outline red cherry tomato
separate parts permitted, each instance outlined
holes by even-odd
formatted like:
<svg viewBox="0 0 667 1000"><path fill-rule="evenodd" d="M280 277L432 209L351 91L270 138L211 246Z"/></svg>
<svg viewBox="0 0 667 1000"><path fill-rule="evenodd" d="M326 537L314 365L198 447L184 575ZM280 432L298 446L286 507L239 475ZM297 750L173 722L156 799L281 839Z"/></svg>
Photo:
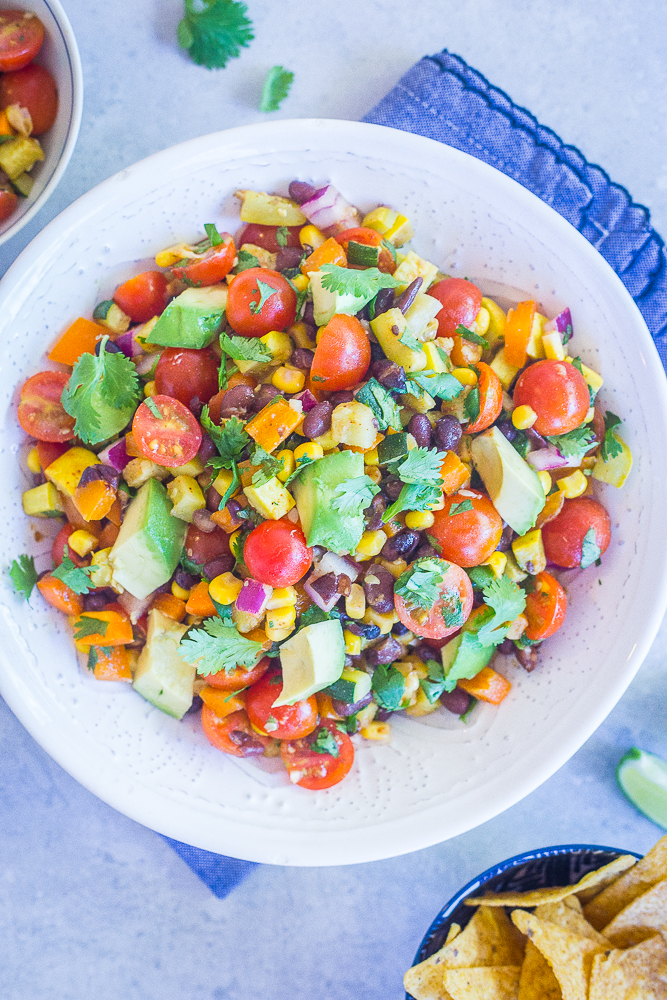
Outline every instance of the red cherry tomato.
<svg viewBox="0 0 667 1000"><path fill-rule="evenodd" d="M257 756L262 754L264 748L270 741L268 737L260 735L253 730L247 715L245 711L241 710L220 719L209 706L203 705L201 719L204 733L213 746L224 752L237 757Z"/></svg>
<svg viewBox="0 0 667 1000"><path fill-rule="evenodd" d="M554 634L561 626L565 618L567 607L567 599L565 591L557 580L547 572L541 572L533 580L534 590L526 596L526 615L529 624L525 632L526 638L534 641L546 639Z"/></svg>
<svg viewBox="0 0 667 1000"><path fill-rule="evenodd" d="M11 104L19 104L30 112L32 123L32 135L38 136L50 129L54 122L58 111L58 99L55 81L47 69L40 65L32 64L21 69L3 74L0 78L0 108L4 108Z"/></svg>
<svg viewBox="0 0 667 1000"><path fill-rule="evenodd" d="M611 521L605 508L596 500L591 497L580 497L570 500L565 500L562 511L551 521L543 525L542 532L545 554L552 563L565 568L573 568L581 565L584 539L590 530L595 534L589 537L599 548L601 555L607 550L611 537Z"/></svg>
<svg viewBox="0 0 667 1000"><path fill-rule="evenodd" d="M311 566L313 557L312 549L308 547L302 529L288 520L281 519L276 521L266 520L253 529L246 540L244 547L244 560L252 577L267 585L275 587L284 587L293 585L301 579Z"/></svg>
<svg viewBox="0 0 667 1000"><path fill-rule="evenodd" d="M229 555L229 537L221 528L217 527L211 532L200 531L193 523L188 527L184 548L185 554L190 561L200 566L220 557Z"/></svg>
<svg viewBox="0 0 667 1000"><path fill-rule="evenodd" d="M349 243L354 242L366 246L380 248L377 266L382 273L393 273L396 269L396 262L392 253L383 243L382 236L375 230L365 227L357 227L343 231L334 237L347 253ZM354 268L354 265L347 265Z"/></svg>
<svg viewBox="0 0 667 1000"><path fill-rule="evenodd" d="M236 255L236 251L233 239L228 233L221 234L224 242L211 247L203 253L199 259L192 259L188 264L181 267L173 267L172 271L175 277L189 281L201 286L208 286L221 282L232 269Z"/></svg>
<svg viewBox="0 0 667 1000"><path fill-rule="evenodd" d="M364 378L371 360L371 351L369 339L359 320L352 316L342 315L335 315L320 332L309 377L317 389L328 392L349 389Z"/></svg>
<svg viewBox="0 0 667 1000"><path fill-rule="evenodd" d="M296 293L286 279L276 271L264 268L250 268L235 276L229 286L226 313L228 321L235 333L248 337L260 337L273 330L282 331L293 324L296 316Z"/></svg>
<svg viewBox="0 0 667 1000"><path fill-rule="evenodd" d="M21 426L26 432L40 441L51 442L63 442L74 438L74 419L67 414L61 403L61 395L69 379L69 375L61 372L47 371L36 374L27 380L21 390L18 412L18 419Z"/></svg>
<svg viewBox="0 0 667 1000"><path fill-rule="evenodd" d="M290 705L275 707L273 703L279 698L282 688L282 678L279 670L273 669L264 674L262 678L248 690L246 697L246 710L253 728L265 735L280 739L297 739L308 735L316 728L319 719L316 698L313 696Z"/></svg>
<svg viewBox="0 0 667 1000"><path fill-rule="evenodd" d="M222 670L215 674L201 676L209 686L224 690L236 691L253 685L264 675L271 665L271 658L265 657L260 660L256 666L250 669L239 667L229 672Z"/></svg>
<svg viewBox="0 0 667 1000"><path fill-rule="evenodd" d="M429 531L436 539L441 546L441 557L464 567L470 567L478 565L490 556L500 542L503 528L503 521L488 497L474 490L468 489L462 492L445 498L445 504L442 510L434 511L435 520ZM462 510L450 515L450 510L455 504L459 507L464 503L467 508L470 504L472 509Z"/></svg>
<svg viewBox="0 0 667 1000"><path fill-rule="evenodd" d="M328 788L340 782L349 772L354 761L354 747L348 735L339 730L335 720L325 719L317 729L308 737L281 744L281 755L293 783L311 790L320 790ZM333 737L337 749L335 754L317 752L312 749L312 745L320 736L323 729Z"/></svg>
<svg viewBox="0 0 667 1000"><path fill-rule="evenodd" d="M398 594L394 595L396 613L403 625L420 636L437 640L443 639L459 630L471 613L473 602L473 590L469 577L459 566L441 559L427 559L429 565L439 563L442 567L443 581L440 585L440 597L426 614L423 609L409 606L403 597Z"/></svg>
<svg viewBox="0 0 667 1000"><path fill-rule="evenodd" d="M43 42L44 32L42 23L36 15L22 10L0 10L0 72L7 72L21 69L33 60L39 51Z"/></svg>
<svg viewBox="0 0 667 1000"><path fill-rule="evenodd" d="M13 191L0 188L0 223L4 221L12 215L17 206L18 200L18 196Z"/></svg>
<svg viewBox="0 0 667 1000"><path fill-rule="evenodd" d="M580 425L587 413L590 406L590 396L588 386L582 375L574 365L563 361L541 360L531 365L519 376L514 391L513 398L515 406L528 405L537 413L537 419L533 426L538 433L544 435L557 435L567 433Z"/></svg>
<svg viewBox="0 0 667 1000"><path fill-rule="evenodd" d="M113 296L114 302L136 323L143 323L162 313L167 303L167 280L163 272L151 271L146 271L128 280L118 287Z"/></svg>
<svg viewBox="0 0 667 1000"><path fill-rule="evenodd" d="M478 389L479 395L479 414L476 420L464 428L465 433L477 433L491 426L500 414L502 410L502 386L494 371L486 363L479 361L476 366L479 371Z"/></svg>
<svg viewBox="0 0 667 1000"><path fill-rule="evenodd" d="M286 227L268 226L257 224L247 224L238 237L239 246L243 244L252 244L273 253L277 253L284 247L300 248L299 234L301 227ZM281 229L281 239L282 243L278 241L278 229Z"/></svg>
<svg viewBox="0 0 667 1000"><path fill-rule="evenodd" d="M66 443L59 443L38 441L36 446L41 469L44 470L53 462L64 454L69 449L70 445Z"/></svg>
<svg viewBox="0 0 667 1000"><path fill-rule="evenodd" d="M157 364L154 377L158 394L174 397L186 406L190 405L195 398L200 403L207 403L218 391L218 375L219 361L210 349L165 348Z"/></svg>
<svg viewBox="0 0 667 1000"><path fill-rule="evenodd" d="M65 555L78 567L84 566L85 561L67 544L70 536L76 529L73 525L68 523L62 527L54 539L51 552L53 562L56 566L60 566L63 560Z"/></svg>
<svg viewBox="0 0 667 1000"><path fill-rule="evenodd" d="M441 302L442 306L436 317L438 321L438 337L454 337L456 333L456 326L461 325L471 328L475 321L481 307L482 294L480 290L472 283L465 279L455 278L449 278L435 284L428 290L428 294Z"/></svg>
<svg viewBox="0 0 667 1000"><path fill-rule="evenodd" d="M152 407L157 409L161 414L159 418L145 401L140 404L133 419L132 432L137 446L142 455L156 463L171 468L185 465L196 455L202 440L202 430L192 413L179 401L167 395L156 395L151 398Z"/></svg>

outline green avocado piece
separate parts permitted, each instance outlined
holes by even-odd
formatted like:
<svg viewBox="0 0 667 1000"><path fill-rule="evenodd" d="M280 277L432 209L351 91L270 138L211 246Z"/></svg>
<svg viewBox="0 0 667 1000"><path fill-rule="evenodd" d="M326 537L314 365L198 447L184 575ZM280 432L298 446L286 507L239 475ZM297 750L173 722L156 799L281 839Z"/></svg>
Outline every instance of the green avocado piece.
<svg viewBox="0 0 667 1000"><path fill-rule="evenodd" d="M475 437L471 445L471 454L473 463L482 480L490 498L499 514L519 535L523 535L533 526L546 501L546 497L537 474L518 453L498 428L494 426Z"/></svg>
<svg viewBox="0 0 667 1000"><path fill-rule="evenodd" d="M335 314L354 315L374 297L375 293L363 296L356 296L350 293L333 292L323 287L322 280L325 275L321 272L315 271L310 274L310 288L312 293L314 316L315 323L319 326L326 325Z"/></svg>
<svg viewBox="0 0 667 1000"><path fill-rule="evenodd" d="M153 608L148 614L147 641L137 661L133 682L134 689L156 707L180 720L192 704L196 667L183 660L179 654L180 641L187 628Z"/></svg>
<svg viewBox="0 0 667 1000"><path fill-rule="evenodd" d="M128 508L117 538L109 555L113 570L113 579L138 599L143 599L169 580L179 561L188 527L186 522L171 516L172 504L163 485L157 479L150 479L140 489Z"/></svg>
<svg viewBox="0 0 667 1000"><path fill-rule="evenodd" d="M350 667L343 670L340 678L326 689L326 693L334 699L353 705L360 701L370 692L372 680L371 675L361 670Z"/></svg>
<svg viewBox="0 0 667 1000"><path fill-rule="evenodd" d="M290 484L308 546L321 545L337 553L349 553L356 549L364 530L364 513L355 516L341 515L332 505L333 496L338 486L350 479L364 475L363 454L344 450L343 452L329 454L305 466L302 473Z"/></svg>
<svg viewBox="0 0 667 1000"><path fill-rule="evenodd" d="M482 646L477 639L475 633L464 629L457 636L442 647L441 653L445 683L445 690L451 691L455 688L457 679L471 679L487 666L495 650L495 646Z"/></svg>
<svg viewBox="0 0 667 1000"><path fill-rule="evenodd" d="M188 288L169 303L146 338L146 342L166 346L199 349L206 347L215 339L224 316L227 297L227 285L215 285L198 288Z"/></svg>
<svg viewBox="0 0 667 1000"><path fill-rule="evenodd" d="M279 646L283 680L283 686L279 696L273 703L274 707L289 705L297 701L305 699L335 682L340 678L345 663L345 650L342 626L339 619L332 619L307 626Z"/></svg>

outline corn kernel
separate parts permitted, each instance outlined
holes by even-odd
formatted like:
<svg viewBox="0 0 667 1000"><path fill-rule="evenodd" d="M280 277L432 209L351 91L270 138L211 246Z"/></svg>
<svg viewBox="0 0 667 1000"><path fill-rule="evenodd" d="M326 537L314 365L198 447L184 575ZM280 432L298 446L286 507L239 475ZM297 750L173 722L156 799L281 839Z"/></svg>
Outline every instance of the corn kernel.
<svg viewBox="0 0 667 1000"><path fill-rule="evenodd" d="M274 633L287 631L288 635L293 630L296 618L296 608L292 605L281 607L267 612L265 623L265 629L267 637L274 641Z"/></svg>
<svg viewBox="0 0 667 1000"><path fill-rule="evenodd" d="M373 721L361 728L361 734L365 739L383 742L387 742L391 735L391 725L387 722L379 722Z"/></svg>
<svg viewBox="0 0 667 1000"><path fill-rule="evenodd" d="M294 451L294 458L297 464L306 459L315 460L322 458L324 454L324 450L321 445L314 441L312 442L306 442L298 446Z"/></svg>
<svg viewBox="0 0 667 1000"><path fill-rule="evenodd" d="M558 480L557 486L564 494L567 499L573 499L583 494L587 486L587 479L581 470L578 469L569 475Z"/></svg>
<svg viewBox="0 0 667 1000"><path fill-rule="evenodd" d="M41 464L39 460L38 452L36 447L31 449L26 458L27 469L33 474L37 474L41 472Z"/></svg>
<svg viewBox="0 0 667 1000"><path fill-rule="evenodd" d="M351 585L351 589L345 600L345 608L347 616L354 619L358 619L362 618L365 612L366 608L365 592L361 585L355 583Z"/></svg>
<svg viewBox="0 0 667 1000"><path fill-rule="evenodd" d="M172 595L182 600L187 602L189 597L190 591L181 587L173 580L171 587L171 591Z"/></svg>
<svg viewBox="0 0 667 1000"><path fill-rule="evenodd" d="M469 386L476 386L478 379L476 373L468 368L454 368L451 373L462 385Z"/></svg>
<svg viewBox="0 0 667 1000"><path fill-rule="evenodd" d="M489 311L482 305L475 320L474 327L475 332L480 336L484 337L489 328L491 319Z"/></svg>
<svg viewBox="0 0 667 1000"><path fill-rule="evenodd" d="M542 342L546 358L552 360L562 361L566 359L565 351L560 334L556 330L542 335Z"/></svg>
<svg viewBox="0 0 667 1000"><path fill-rule="evenodd" d="M398 559L391 561L380 559L379 561L392 575L397 580L407 569L407 562L402 559Z"/></svg>
<svg viewBox="0 0 667 1000"><path fill-rule="evenodd" d="M441 705L439 698L431 705L421 686L416 693L414 704L410 705L406 710L407 715L418 718L430 714L438 709Z"/></svg>
<svg viewBox="0 0 667 1000"><path fill-rule="evenodd" d="M380 553L387 540L387 535L380 529L364 532L355 552L355 558L362 561L369 559Z"/></svg>
<svg viewBox="0 0 667 1000"><path fill-rule="evenodd" d="M306 290L309 283L309 279L308 275L300 274L291 279L293 285L298 292L302 292Z"/></svg>
<svg viewBox="0 0 667 1000"><path fill-rule="evenodd" d="M143 391L145 397L151 397L157 395L156 381L152 380L146 383L145 383Z"/></svg>
<svg viewBox="0 0 667 1000"><path fill-rule="evenodd" d="M552 487L552 480L550 475L548 471L544 470L537 473L538 478L546 496L548 495Z"/></svg>
<svg viewBox="0 0 667 1000"><path fill-rule="evenodd" d="M435 519L432 511L410 511L406 515L405 522L406 527L412 530L421 530L429 528L434 524Z"/></svg>
<svg viewBox="0 0 667 1000"><path fill-rule="evenodd" d="M243 529L239 528L230 534L229 538L229 542L230 552L235 555L237 543Z"/></svg>
<svg viewBox="0 0 667 1000"><path fill-rule="evenodd" d="M289 393L295 393L299 392L304 388L305 382L305 373L302 371L281 366L274 372L271 380L273 385L282 392Z"/></svg>
<svg viewBox="0 0 667 1000"><path fill-rule="evenodd" d="M367 608L362 620L367 624L373 624L378 626L382 635L388 635L391 631L393 625L397 623L399 619L395 610L387 613L381 613L372 608Z"/></svg>
<svg viewBox="0 0 667 1000"><path fill-rule="evenodd" d="M351 656L356 656L360 654L361 650L361 636L355 634L347 630L343 632L345 643L345 653Z"/></svg>
<svg viewBox="0 0 667 1000"><path fill-rule="evenodd" d="M297 601L297 593L293 586L289 586L274 589L273 592L266 605L266 610L274 610L278 608L284 608L288 606L295 606Z"/></svg>
<svg viewBox="0 0 667 1000"><path fill-rule="evenodd" d="M504 573L507 562L507 555L503 552L495 551L485 560L480 565L488 566L492 571L496 579L499 579Z"/></svg>
<svg viewBox="0 0 667 1000"><path fill-rule="evenodd" d="M84 557L98 547L98 538L87 531L83 530L76 530L71 534L67 540L68 546L72 548L80 557Z"/></svg>
<svg viewBox="0 0 667 1000"><path fill-rule="evenodd" d="M302 247L309 246L314 250L323 245L327 238L316 226L310 224L303 227L299 233L299 240Z"/></svg>
<svg viewBox="0 0 667 1000"><path fill-rule="evenodd" d="M587 412L583 422L587 424L592 422L594 418L595 414L595 410L592 405Z"/></svg>
<svg viewBox="0 0 667 1000"><path fill-rule="evenodd" d="M209 594L212 599L219 604L224 605L228 605L235 602L243 586L242 580L234 577L232 573L227 572L214 578L209 585Z"/></svg>
<svg viewBox="0 0 667 1000"><path fill-rule="evenodd" d="M375 467L379 466L379 460L378 455L377 448L373 448L364 454L364 463L366 466Z"/></svg>
<svg viewBox="0 0 667 1000"><path fill-rule="evenodd" d="M283 449L274 457L282 463L282 470L277 473L277 477L283 484L286 480L295 470L296 465L293 451L289 449Z"/></svg>
<svg viewBox="0 0 667 1000"><path fill-rule="evenodd" d="M521 430L525 430L533 426L537 419L537 413L528 405L520 405L512 412L512 422L515 428Z"/></svg>

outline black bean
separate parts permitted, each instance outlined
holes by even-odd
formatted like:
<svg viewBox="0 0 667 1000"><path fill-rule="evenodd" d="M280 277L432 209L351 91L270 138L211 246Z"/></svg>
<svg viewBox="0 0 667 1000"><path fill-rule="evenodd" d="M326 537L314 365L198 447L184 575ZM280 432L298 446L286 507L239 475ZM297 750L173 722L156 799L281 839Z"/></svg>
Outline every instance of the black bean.
<svg viewBox="0 0 667 1000"><path fill-rule="evenodd" d="M423 277L416 277L395 302L395 307L400 309L404 315L413 303L423 283Z"/></svg>
<svg viewBox="0 0 667 1000"><path fill-rule="evenodd" d="M384 614L392 611L394 607L394 599L393 595L394 585L394 577L386 568L378 563L371 563L365 573L363 584L367 604L378 612Z"/></svg>
<svg viewBox="0 0 667 1000"><path fill-rule="evenodd" d="M367 706L372 700L372 694L369 692L364 698L353 704L348 703L337 699L332 699L333 710L339 715L343 717L348 717L355 714L363 708Z"/></svg>
<svg viewBox="0 0 667 1000"><path fill-rule="evenodd" d="M309 326L316 326L314 318L314 306L312 300L308 299L305 304L302 316L303 321Z"/></svg>
<svg viewBox="0 0 667 1000"><path fill-rule="evenodd" d="M439 554L434 547L425 541L418 548L414 554L414 559L418 559L435 558L439 556Z"/></svg>
<svg viewBox="0 0 667 1000"><path fill-rule="evenodd" d="M330 397L329 401L334 408L340 404L353 401L354 397L353 393L348 390L341 390L343 391L334 392Z"/></svg>
<svg viewBox="0 0 667 1000"><path fill-rule="evenodd" d="M210 512L208 510L198 509L192 514L192 522L196 528L207 533L211 533L216 530L216 525L214 521L212 521Z"/></svg>
<svg viewBox="0 0 667 1000"><path fill-rule="evenodd" d="M233 569L236 559L231 554L226 556L220 556L215 559L210 561L203 566L203 571L206 577L210 580L224 573L229 572Z"/></svg>
<svg viewBox="0 0 667 1000"><path fill-rule="evenodd" d="M496 425L501 433L511 442L516 438L517 430L510 421L501 421Z"/></svg>
<svg viewBox="0 0 667 1000"><path fill-rule="evenodd" d="M217 454L217 450L211 438L207 433L203 433L201 444L197 453L198 458L203 462L206 463L212 456Z"/></svg>
<svg viewBox="0 0 667 1000"><path fill-rule="evenodd" d="M201 415L203 408L204 402L200 400L199 396L195 395L190 400L187 405L190 410L197 419L199 419Z"/></svg>
<svg viewBox="0 0 667 1000"><path fill-rule="evenodd" d="M510 549L512 541L515 535L514 531L509 525L505 524L502 532L500 541L495 549L498 551L506 551Z"/></svg>
<svg viewBox="0 0 667 1000"><path fill-rule="evenodd" d="M298 267L301 261L303 255L303 251L301 247L283 247L278 251L275 266L275 270L280 271L291 270Z"/></svg>
<svg viewBox="0 0 667 1000"><path fill-rule="evenodd" d="M33 486L36 487L40 486L46 483L48 481L43 473L41 472L33 474Z"/></svg>
<svg viewBox="0 0 667 1000"><path fill-rule="evenodd" d="M534 647L521 648L515 645L514 653L520 665L528 672L532 672L535 668L537 664L537 649Z"/></svg>
<svg viewBox="0 0 667 1000"><path fill-rule="evenodd" d="M296 348L292 353L290 360L291 364L303 371L309 371L312 366L314 356L314 352L305 348Z"/></svg>
<svg viewBox="0 0 667 1000"><path fill-rule="evenodd" d="M259 412L277 395L282 395L271 383L262 383L255 391L255 396L251 406L253 412Z"/></svg>
<svg viewBox="0 0 667 1000"><path fill-rule="evenodd" d="M382 548L381 554L383 558L391 562L397 559L408 559L410 555L420 543L420 535L416 532L406 528L389 538Z"/></svg>
<svg viewBox="0 0 667 1000"><path fill-rule="evenodd" d="M532 427L526 429L525 433L532 444L539 448L547 448L547 441Z"/></svg>
<svg viewBox="0 0 667 1000"><path fill-rule="evenodd" d="M120 473L112 467L101 464L86 467L82 474L78 484L81 488L95 481L104 481L115 489L117 489L120 478Z"/></svg>
<svg viewBox="0 0 667 1000"><path fill-rule="evenodd" d="M403 487L403 483L398 476L389 475L382 483L382 488L389 500L393 501L397 499L400 494Z"/></svg>
<svg viewBox="0 0 667 1000"><path fill-rule="evenodd" d="M309 587L313 589L320 597L324 603L329 602L337 593L337 579L335 573L331 572L314 579L310 579L308 582Z"/></svg>
<svg viewBox="0 0 667 1000"><path fill-rule="evenodd" d="M249 411L253 408L255 401L255 397L252 387L245 385L239 384L227 390L221 401L220 414L222 418L242 417L246 417Z"/></svg>
<svg viewBox="0 0 667 1000"><path fill-rule="evenodd" d="M461 716L467 711L470 705L470 695L460 688L456 688L450 692L444 692L440 697L441 705L454 714Z"/></svg>
<svg viewBox="0 0 667 1000"><path fill-rule="evenodd" d="M221 496L215 488L211 485L206 494L207 511L216 512L219 510Z"/></svg>
<svg viewBox="0 0 667 1000"><path fill-rule="evenodd" d="M410 632L410 629L406 627L403 623L399 622L392 626L392 634L397 637L401 637L404 636Z"/></svg>
<svg viewBox="0 0 667 1000"><path fill-rule="evenodd" d="M194 585L199 582L199 577L193 575L180 568L175 571L174 578L177 585L183 589L189 590Z"/></svg>
<svg viewBox="0 0 667 1000"><path fill-rule="evenodd" d="M110 588L106 588L94 591L83 596L83 609L88 612L93 611L98 611L102 610L111 602L117 600L117 595Z"/></svg>
<svg viewBox="0 0 667 1000"><path fill-rule="evenodd" d="M460 423L454 416L446 415L436 422L434 429L435 440L439 449L443 451L456 451L460 442L462 435L462 428Z"/></svg>
<svg viewBox="0 0 667 1000"><path fill-rule="evenodd" d="M120 348L115 345L110 339L105 345L105 353L122 353ZM95 355L99 356L101 347L101 340L95 344Z"/></svg>
<svg viewBox="0 0 667 1000"><path fill-rule="evenodd" d="M393 637L389 636L373 648L367 651L365 655L367 663L371 666L376 666L389 664L399 658L403 653L403 646Z"/></svg>
<svg viewBox="0 0 667 1000"><path fill-rule="evenodd" d="M394 307L395 294L391 288L386 288L379 291L375 299L374 312L376 317Z"/></svg>
<svg viewBox="0 0 667 1000"><path fill-rule="evenodd" d="M355 621L346 622L346 629L352 633L368 640L372 641L380 635L380 627L374 624L367 624Z"/></svg>
<svg viewBox="0 0 667 1000"><path fill-rule="evenodd" d="M192 703L189 709L187 709L185 715L193 714L201 710L203 706L202 699L198 695L194 695Z"/></svg>
<svg viewBox="0 0 667 1000"><path fill-rule="evenodd" d="M497 651L505 655L512 655L515 651L515 645L511 639L506 639L497 646Z"/></svg>
<svg viewBox="0 0 667 1000"><path fill-rule="evenodd" d="M332 403L328 401L324 401L313 407L306 415L303 422L302 427L303 434L312 439L320 436L325 433L330 428L333 409Z"/></svg>
<svg viewBox="0 0 667 1000"><path fill-rule="evenodd" d="M289 195L291 199L300 205L311 199L316 192L317 189L308 183L295 180L290 183L289 188Z"/></svg>
<svg viewBox="0 0 667 1000"><path fill-rule="evenodd" d="M392 716L392 711L383 708L379 708L374 717L374 721L381 722L388 720Z"/></svg>
<svg viewBox="0 0 667 1000"><path fill-rule="evenodd" d="M382 518L386 508L386 502L384 498L381 494L376 494L373 498L370 505L365 512L365 522L366 530L377 530L381 528L383 524Z"/></svg>
<svg viewBox="0 0 667 1000"><path fill-rule="evenodd" d="M425 663L429 660L435 659L436 660L440 660L440 653L425 643L421 643L415 651L419 658Z"/></svg>
<svg viewBox="0 0 667 1000"><path fill-rule="evenodd" d="M230 516L231 526L234 529L246 523L243 517L239 515L243 508L241 504L236 499L229 499L225 505L225 508Z"/></svg>
<svg viewBox="0 0 667 1000"><path fill-rule="evenodd" d="M388 359L383 358L372 363L371 373L384 388L400 392L404 392L406 388L405 374L404 369Z"/></svg>
<svg viewBox="0 0 667 1000"><path fill-rule="evenodd" d="M423 414L415 413L410 419L408 426L409 433L414 437L418 447L423 448L429 448L431 443L431 425L429 419Z"/></svg>
<svg viewBox="0 0 667 1000"><path fill-rule="evenodd" d="M380 344L371 339L370 341L371 355L371 365L377 361L382 360L386 360L386 356Z"/></svg>

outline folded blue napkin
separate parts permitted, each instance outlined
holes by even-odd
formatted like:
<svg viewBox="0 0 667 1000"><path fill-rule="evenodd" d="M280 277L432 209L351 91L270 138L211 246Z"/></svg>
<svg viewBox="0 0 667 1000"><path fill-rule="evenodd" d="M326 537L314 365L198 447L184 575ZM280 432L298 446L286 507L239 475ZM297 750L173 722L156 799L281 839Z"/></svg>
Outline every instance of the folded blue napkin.
<svg viewBox="0 0 667 1000"><path fill-rule="evenodd" d="M397 85L362 120L413 132L445 143L481 159L515 179L555 209L582 233L610 264L637 303L652 334L663 364L667 367L667 257L663 240L651 227L648 209L634 203L625 188L610 181L604 170L588 163L579 151L563 142L463 61L445 50L438 55L423 58L403 76ZM217 855L169 840L171 845L218 898L227 895L255 865L251 863Z"/></svg>

